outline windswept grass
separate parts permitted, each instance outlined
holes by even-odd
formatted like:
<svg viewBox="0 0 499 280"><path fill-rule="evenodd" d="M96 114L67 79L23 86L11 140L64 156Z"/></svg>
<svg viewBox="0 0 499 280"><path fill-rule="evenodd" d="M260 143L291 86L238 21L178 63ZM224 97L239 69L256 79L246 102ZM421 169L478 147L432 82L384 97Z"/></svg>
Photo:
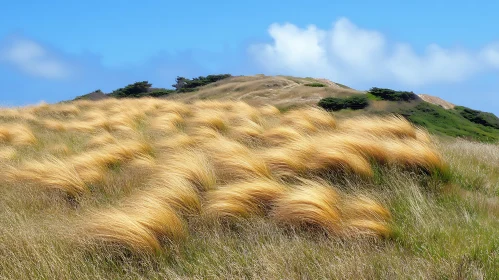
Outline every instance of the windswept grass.
<svg viewBox="0 0 499 280"><path fill-rule="evenodd" d="M295 187L276 202L276 206L272 214L278 222L290 225L307 227L314 226L323 229L332 234L338 234L342 230L341 221L340 197L337 191L333 188L329 186L319 184L314 182L310 182L304 185Z"/></svg>
<svg viewBox="0 0 499 280"><path fill-rule="evenodd" d="M121 208L113 208L103 209L95 213L82 225L84 233L88 234L92 241L109 242L109 245L117 244L126 246L133 250L140 252L161 252L161 246L160 240L164 238L173 241L178 241L185 238L185 227L183 222L175 211L159 197L154 196L154 193L145 193L131 198L127 204Z"/></svg>
<svg viewBox="0 0 499 280"><path fill-rule="evenodd" d="M85 183L76 170L72 165L56 158L50 158L43 161L31 161L25 164L24 166L15 168L11 166L7 172L7 178L10 183L23 182L28 183L34 187L39 187L49 189L56 189L66 193L72 196L76 196L88 191Z"/></svg>
<svg viewBox="0 0 499 280"><path fill-rule="evenodd" d="M220 218L247 218L253 216L263 216L273 203L287 192L288 188L284 185L275 181L267 179L257 179L253 180L240 182L221 187L208 193L206 197L206 206L205 211L207 215Z"/></svg>
<svg viewBox="0 0 499 280"><path fill-rule="evenodd" d="M339 129L351 133L366 133L373 134L377 136L386 136L393 135L402 138L406 137L409 138L415 138L417 131L411 123L399 116L394 115L390 116L381 117L377 116L363 116L347 119L343 121L339 124Z"/></svg>
<svg viewBox="0 0 499 280"><path fill-rule="evenodd" d="M444 278L493 278L497 275L499 198L498 145L438 139L397 116L346 119L340 120L322 109L311 107L281 112L273 106L253 107L243 102L225 101L195 101L190 104L150 98L116 100L112 98L96 102L80 100L71 103L0 109L0 216L0 278L24 279L179 278L349 279Z"/></svg>
<svg viewBox="0 0 499 280"><path fill-rule="evenodd" d="M10 144L17 146L27 145L31 145L36 144L37 140L31 129L26 125L21 123L19 124L13 124L4 126L0 126L0 143Z"/></svg>

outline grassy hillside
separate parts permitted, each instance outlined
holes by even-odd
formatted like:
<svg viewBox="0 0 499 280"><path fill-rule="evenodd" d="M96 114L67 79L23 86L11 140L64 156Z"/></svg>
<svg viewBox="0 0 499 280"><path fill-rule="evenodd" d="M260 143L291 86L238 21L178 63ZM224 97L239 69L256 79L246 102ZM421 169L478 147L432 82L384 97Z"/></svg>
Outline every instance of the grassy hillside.
<svg viewBox="0 0 499 280"><path fill-rule="evenodd" d="M458 110L451 109L449 110L444 109L439 106L424 102L421 103L414 107L414 108L396 111L395 112L405 115L413 123L426 127L430 132L441 135L446 135L456 137L460 137L482 141L491 142L495 142L499 141L499 129L491 126L487 126L473 121L463 117Z"/></svg>
<svg viewBox="0 0 499 280"><path fill-rule="evenodd" d="M172 89L153 88L147 81L137 82L118 89L108 94L98 91L76 98L81 99L98 100L113 97L119 98L128 97L156 97L185 102L192 102L198 100L226 100L243 101L255 106L273 105L283 111L310 105L318 105L335 112L338 117L377 114L389 114L393 113L402 115L415 124L422 126L434 134L455 137L461 137L481 141L494 142L499 140L499 118L490 113L483 112L460 106L451 105L452 109L445 110L440 106L428 103L412 92L378 88L373 88L366 92L357 91L339 83L335 83L325 79L301 78L286 76L266 76L262 75L248 76L232 76L228 74L212 75L190 79L178 77ZM425 95L428 100L439 100L444 103L446 102L437 98Z"/></svg>
<svg viewBox="0 0 499 280"><path fill-rule="evenodd" d="M244 278L271 279L404 279L417 277L429 279L493 279L499 272L499 145L431 136L401 117L363 117L340 119L318 108L303 108L282 112L273 106L253 107L243 102L225 101L194 101L190 104L155 98L136 99L106 99L94 102L82 100L70 103L0 110L0 230L0 278L17 279L211 279Z"/></svg>
<svg viewBox="0 0 499 280"><path fill-rule="evenodd" d="M258 75L254 76L236 76L213 83L200 88L195 92L184 94L175 94L165 97L168 99L189 102L197 100L226 100L243 101L255 106L268 105L273 105L279 108L284 109L298 105L315 105L321 99L327 96L347 96L359 92L352 89L342 87L332 82L318 79L283 76L271 76Z"/></svg>
<svg viewBox="0 0 499 280"><path fill-rule="evenodd" d="M355 95L348 97L327 97L323 99L318 103L321 107L335 111L339 115L344 115L348 116L357 115L374 115L397 114L404 116L410 121L415 124L423 127L433 134L444 136L459 137L474 140L489 142L495 142L499 141L499 118L492 114L475 110L461 106L456 106L452 109L445 109L440 106L426 102L413 93L404 91L397 91L386 89L373 88L365 94L364 99L369 99L369 106L364 105L364 100L354 100ZM343 109L352 109L356 112L337 112ZM348 106L349 102L354 104Z"/></svg>

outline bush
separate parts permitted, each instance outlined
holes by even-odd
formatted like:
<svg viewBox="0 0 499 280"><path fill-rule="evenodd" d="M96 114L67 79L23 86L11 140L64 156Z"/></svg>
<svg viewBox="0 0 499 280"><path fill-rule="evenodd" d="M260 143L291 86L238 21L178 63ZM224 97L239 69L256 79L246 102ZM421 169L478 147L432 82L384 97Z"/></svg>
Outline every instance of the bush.
<svg viewBox="0 0 499 280"><path fill-rule="evenodd" d="M305 86L314 87L325 87L327 86L321 83L313 82L315 83L310 83L304 84Z"/></svg>
<svg viewBox="0 0 499 280"><path fill-rule="evenodd" d="M176 84L172 85L177 91L182 92L188 92L196 90L199 87L212 83L217 82L217 81L231 77L231 75L229 74L221 74L219 75L215 75L201 76L197 78L189 79L182 77L177 77L176 80Z"/></svg>
<svg viewBox="0 0 499 280"><path fill-rule="evenodd" d="M357 95L353 95L346 98L342 98L328 97L320 100L318 104L321 107L328 110L336 111L344 109L351 109L355 110L362 109L369 105L368 97L363 94L359 94Z"/></svg>
<svg viewBox="0 0 499 280"><path fill-rule="evenodd" d="M120 88L114 91L110 94L110 96L118 98L128 98L133 97L135 98L147 95L148 89L153 85L147 82L149 81L143 81L141 82L135 82L137 83L127 85L125 88Z"/></svg>
<svg viewBox="0 0 499 280"><path fill-rule="evenodd" d="M493 114L472 109L462 106L456 106L455 109L456 110L460 113L460 115L472 122L486 126L491 127L498 129L499 129L499 118Z"/></svg>
<svg viewBox="0 0 499 280"><path fill-rule="evenodd" d="M373 87L367 92L369 93L376 97L380 98L381 100L396 101L409 101L414 100L418 98L417 95L412 92L404 91L397 91L389 89L383 88L379 88Z"/></svg>

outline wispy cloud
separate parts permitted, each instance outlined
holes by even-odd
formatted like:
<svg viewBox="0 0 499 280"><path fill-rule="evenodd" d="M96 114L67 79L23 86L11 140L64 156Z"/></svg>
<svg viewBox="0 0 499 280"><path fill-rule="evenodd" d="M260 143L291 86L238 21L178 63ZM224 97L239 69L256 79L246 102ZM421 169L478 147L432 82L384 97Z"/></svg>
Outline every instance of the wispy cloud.
<svg viewBox="0 0 499 280"><path fill-rule="evenodd" d="M490 70L499 67L499 44L490 44L475 52L458 48L447 49L435 44L429 45L423 53L418 53L407 43L390 43L383 34L377 31L365 29L357 26L346 18L340 18L335 22L330 30L322 30L313 25L303 28L298 27L290 23L282 24L272 24L268 30L273 43L252 45L249 49L250 53L259 64L272 73L283 73L298 75L312 75L326 77L336 80L352 83L361 82L394 82L411 86L420 86L432 84L453 83L466 79L477 73Z"/></svg>
<svg viewBox="0 0 499 280"><path fill-rule="evenodd" d="M97 89L107 92L137 81L147 80L157 87L170 87L175 81L176 76L192 77L217 73L231 73L239 63L241 56L233 51L215 52L209 52L197 49L187 49L174 53L164 52L152 53L150 57L139 63L125 65L117 67L111 67L103 64L103 54L84 52L76 54L68 53L63 50L21 34L14 34L4 38L0 38L0 80L4 89L0 94L0 105L10 104L17 105L23 105L40 101L55 102L70 99Z"/></svg>
<svg viewBox="0 0 499 280"><path fill-rule="evenodd" d="M0 47L0 62L11 64L21 71L29 75L48 79L62 79L70 76L71 68L65 61L57 58L55 54L50 52L40 44L32 40L18 37L8 37Z"/></svg>
<svg viewBox="0 0 499 280"><path fill-rule="evenodd" d="M499 69L499 41L498 43L492 44L489 45L482 49L481 53L482 59L486 61L492 66Z"/></svg>

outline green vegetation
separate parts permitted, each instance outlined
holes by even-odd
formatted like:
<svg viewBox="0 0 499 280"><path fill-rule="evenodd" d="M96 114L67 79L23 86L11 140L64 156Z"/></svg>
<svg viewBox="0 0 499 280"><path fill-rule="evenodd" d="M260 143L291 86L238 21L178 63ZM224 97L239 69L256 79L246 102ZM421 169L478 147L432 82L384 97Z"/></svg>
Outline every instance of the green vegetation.
<svg viewBox="0 0 499 280"><path fill-rule="evenodd" d="M166 95L173 93L177 92L176 91L171 89L155 89L147 93L148 96L157 97L163 96Z"/></svg>
<svg viewBox="0 0 499 280"><path fill-rule="evenodd" d="M327 86L321 83L315 82L314 83L310 83L304 84L305 86L312 87L327 87Z"/></svg>
<svg viewBox="0 0 499 280"><path fill-rule="evenodd" d="M156 89L151 88L152 84L148 83L148 81L143 81L127 85L125 88L120 88L116 90L109 94L109 96L117 98L138 98L142 97L147 96L157 97L167 95L175 92L175 90L159 88L154 88Z"/></svg>
<svg viewBox="0 0 499 280"><path fill-rule="evenodd" d="M369 92L366 92L366 95L369 100L378 101L382 101L383 99L381 97L377 96L374 95Z"/></svg>
<svg viewBox="0 0 499 280"><path fill-rule="evenodd" d="M188 79L184 77L177 77L176 80L176 84L172 85L178 92L189 92L197 90L197 88L231 77L231 74L221 74L219 75L215 75L201 76L197 78L189 79Z"/></svg>
<svg viewBox="0 0 499 280"><path fill-rule="evenodd" d="M446 110L439 106L428 103L423 101L413 108L400 110L396 112L402 114L415 124L420 125L428 129L430 132L441 135L446 135L456 137L461 137L478 140L480 141L491 142L499 140L499 130L490 126L486 126L472 121L462 116L462 109L452 110Z"/></svg>
<svg viewBox="0 0 499 280"><path fill-rule="evenodd" d="M232 76L229 74L221 74L219 75L215 75L201 76L197 78L189 79L182 77L176 77L176 84L172 85L175 89L156 88L152 88L152 84L147 81L136 82L128 85L126 87L117 89L108 94L103 93L100 89L88 94L76 97L74 100L89 99L102 99L107 97L122 98L137 98L149 96L154 97L158 97L168 95L173 93L190 92L195 91L200 87Z"/></svg>
<svg viewBox="0 0 499 280"><path fill-rule="evenodd" d="M328 97L321 99L318 104L321 107L327 110L336 111L344 109L350 109L357 110L362 109L368 106L369 102L367 96L363 94L358 94L348 97L344 98Z"/></svg>
<svg viewBox="0 0 499 280"><path fill-rule="evenodd" d="M409 101L418 99L417 95L412 92L404 91L397 91L389 89L373 87L369 91L369 93L373 96L380 98L381 100L394 101Z"/></svg>
<svg viewBox="0 0 499 280"><path fill-rule="evenodd" d="M113 92L109 94L111 97L122 98L136 98L149 95L148 94L148 92L152 85L152 84L148 83L148 81L143 81L127 85L126 87L115 90Z"/></svg>
<svg viewBox="0 0 499 280"><path fill-rule="evenodd" d="M475 110L462 106L456 106L455 109L456 110L460 113L460 115L472 122L486 126L494 128L499 129L499 118L493 114L491 113Z"/></svg>

